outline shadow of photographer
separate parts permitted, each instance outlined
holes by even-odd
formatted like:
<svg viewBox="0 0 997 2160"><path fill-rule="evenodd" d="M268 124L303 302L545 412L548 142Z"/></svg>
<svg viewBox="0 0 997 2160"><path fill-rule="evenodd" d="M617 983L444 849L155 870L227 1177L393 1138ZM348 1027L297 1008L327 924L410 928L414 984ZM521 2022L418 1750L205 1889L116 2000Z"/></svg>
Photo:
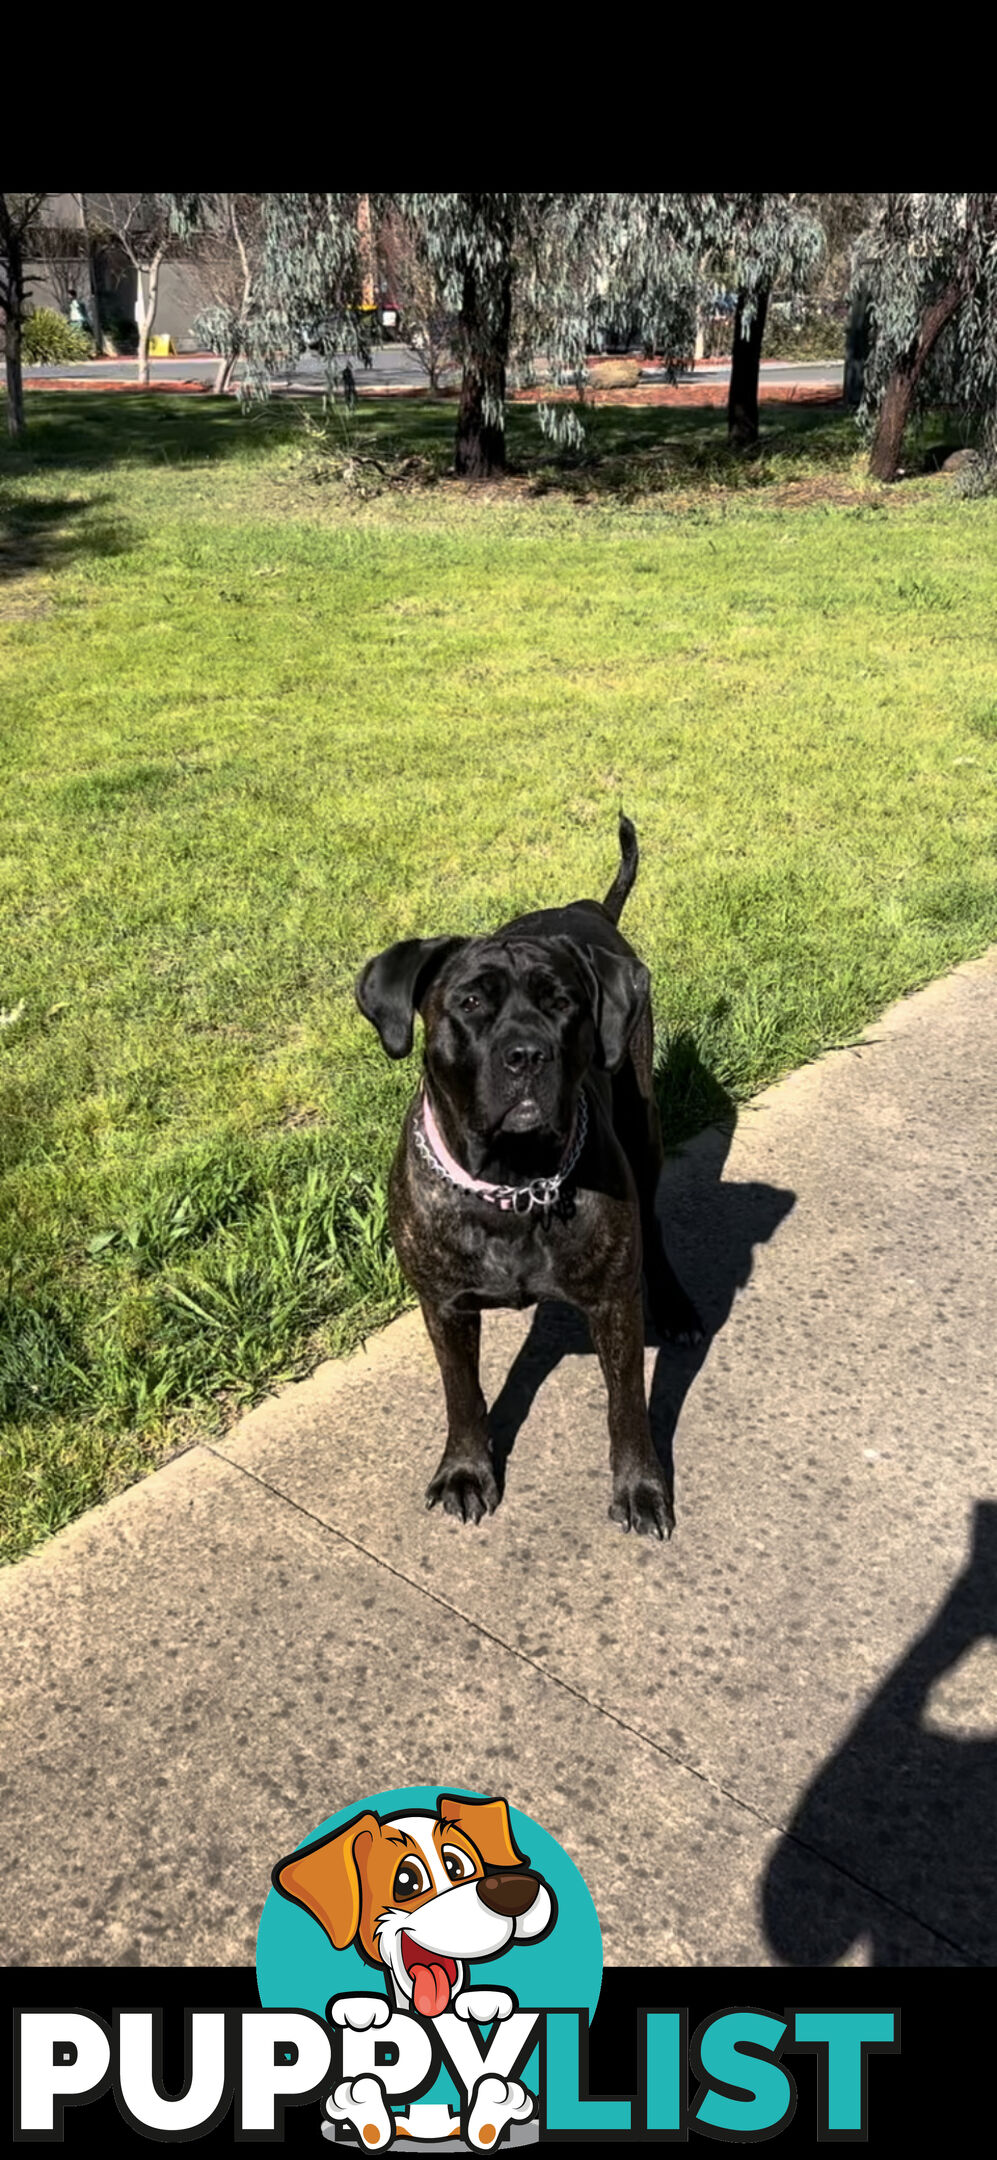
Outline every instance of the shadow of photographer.
<svg viewBox="0 0 997 2160"><path fill-rule="evenodd" d="M683 1153L681 1208L687 1234L678 1274L704 1319L704 1340L689 1348L663 1344L648 1316L645 1320L647 1345L657 1350L649 1396L649 1415L655 1448L671 1482L674 1477L674 1438L685 1399L709 1353L712 1340L727 1322L738 1290L750 1280L755 1247L771 1238L794 1204L795 1194L761 1183L726 1181L722 1178L737 1119L734 1102L702 1061L692 1036L682 1033L674 1037L654 1079L664 1134L668 1140L694 1132L697 1137ZM595 1356L586 1322L579 1310L547 1301L536 1308L530 1330L489 1413L495 1472L501 1492L510 1455L541 1386L566 1356ZM662 1182L665 1241L670 1249L667 1166Z"/></svg>
<svg viewBox="0 0 997 2160"><path fill-rule="evenodd" d="M874 1966L997 1964L997 1707L965 1673L965 1662L976 1644L997 1638L997 1501L976 1503L968 1561L932 1620L882 1684L868 1707L807 1788L768 1866L762 1889L763 1924L775 1955L789 1964L826 1964L841 1959L860 1937L869 1941ZM929 1699L944 1679L957 1686L953 1728ZM833 1870L814 1869L813 1852L832 1862ZM957 1729L979 1725L982 1706L987 1728L981 1735ZM954 1669L964 1667L961 1686Z"/></svg>

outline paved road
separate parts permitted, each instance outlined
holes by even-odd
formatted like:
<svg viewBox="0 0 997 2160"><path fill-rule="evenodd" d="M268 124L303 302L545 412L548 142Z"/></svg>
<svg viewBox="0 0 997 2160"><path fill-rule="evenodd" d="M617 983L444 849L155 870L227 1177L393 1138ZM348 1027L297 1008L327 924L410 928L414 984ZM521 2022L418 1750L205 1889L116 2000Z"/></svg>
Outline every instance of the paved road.
<svg viewBox="0 0 997 2160"><path fill-rule="evenodd" d="M414 355L403 347L381 348L374 354L372 368L365 371L357 362L353 362L359 388L369 383L381 386L416 386L427 382L425 371ZM104 377L119 380L138 380L137 361L82 363L75 365L55 364L24 369L25 379L89 380ZM150 379L162 387L174 381L212 381L218 365L215 359L192 358L181 354L171 359L150 361ZM311 353L302 356L290 376L283 375L274 379L280 387L290 380L295 386L316 389L323 387L326 380L325 364Z"/></svg>
<svg viewBox="0 0 997 2160"><path fill-rule="evenodd" d="M485 1323L485 1378L506 1492L497 1514L477 1532L424 1512L422 1493L441 1446L440 1387L418 1317L406 1317L345 1365L329 1365L70 1529L0 1579L0 1725L5 1847L17 1890L0 1905L0 1955L6 1963L249 1963L272 1863L334 1810L382 1789L430 1779L505 1794L547 1826L583 1869L600 1914L610 1963L997 1963L994 1784L997 1765L994 1286L997 1281L997 951L891 1010L860 1043L792 1076L746 1109L733 1136L711 1129L670 1165L663 1198L676 1260L714 1330L702 1353L647 1352L657 1444L675 1460L678 1531L667 1549L625 1538L608 1523L604 1392L588 1343L559 1308Z"/></svg>
<svg viewBox="0 0 997 2160"><path fill-rule="evenodd" d="M354 364L359 391L369 387L416 387L427 382L425 372L415 356L400 346L377 349L369 372ZM137 380L137 362L122 361L111 363L62 364L25 369L25 379L85 380L103 377L119 380ZM839 360L798 365L764 365L763 378L766 382L841 386L844 368ZM163 387L176 380L212 380L217 365L216 361L181 357L149 363L152 382ZM319 391L325 384L325 365L312 355L305 355L289 377L294 387ZM729 380L729 367L723 364L701 363L693 373L680 375L679 382ZM277 386L285 386L288 377L278 377ZM649 372L648 380L664 379Z"/></svg>

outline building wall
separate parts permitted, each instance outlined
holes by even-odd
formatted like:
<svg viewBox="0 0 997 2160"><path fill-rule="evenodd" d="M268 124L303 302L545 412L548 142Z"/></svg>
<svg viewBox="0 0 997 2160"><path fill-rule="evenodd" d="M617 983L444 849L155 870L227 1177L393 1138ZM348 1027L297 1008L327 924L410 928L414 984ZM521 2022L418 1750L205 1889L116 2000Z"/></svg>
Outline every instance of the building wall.
<svg viewBox="0 0 997 2160"><path fill-rule="evenodd" d="M169 335L178 351L193 351L197 345L190 328L199 310L209 304L209 294L196 264L179 261L165 263L161 268L154 335ZM31 308L51 308L64 314L68 311L70 289L74 286L85 308L89 301L88 263L81 257L61 257L27 264ZM136 275L127 259L115 264L102 258L99 276L99 291L103 314L109 326L116 320L135 322Z"/></svg>
<svg viewBox="0 0 997 2160"><path fill-rule="evenodd" d="M166 262L161 271L155 331L170 336L178 350L192 350L196 343L191 334L191 326L198 312L210 303L210 294L197 265L189 262Z"/></svg>
<svg viewBox="0 0 997 2160"><path fill-rule="evenodd" d="M79 241L73 252L27 263L29 302L33 308L48 307L67 313L70 291L74 286L84 306L88 305L89 277L78 197L71 194L53 194L47 199L41 222L65 238L67 246L72 246L78 228ZM169 335L178 351L195 349L191 326L199 310L208 304L210 296L195 262L179 259L162 264L154 335ZM98 290L108 327L117 321L135 324L136 273L121 249L101 248L98 254Z"/></svg>

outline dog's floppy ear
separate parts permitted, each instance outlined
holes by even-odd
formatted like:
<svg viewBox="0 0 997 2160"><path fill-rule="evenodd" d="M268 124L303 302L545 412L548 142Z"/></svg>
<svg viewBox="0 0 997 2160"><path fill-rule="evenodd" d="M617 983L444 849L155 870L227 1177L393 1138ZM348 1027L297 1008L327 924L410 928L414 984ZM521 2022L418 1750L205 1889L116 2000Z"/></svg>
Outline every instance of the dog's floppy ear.
<svg viewBox="0 0 997 2160"><path fill-rule="evenodd" d="M634 957L616 954L603 948L586 945L580 951L593 985L593 1009L598 1041L598 1061L612 1074L623 1062L633 1032L647 1003L650 991L650 975L645 965Z"/></svg>
<svg viewBox="0 0 997 2160"><path fill-rule="evenodd" d="M412 1049L415 1011L419 1010L438 971L466 940L454 936L399 941L369 961L361 971L354 990L360 1011L375 1026L387 1055L395 1060L408 1055Z"/></svg>
<svg viewBox="0 0 997 2160"><path fill-rule="evenodd" d="M300 1905L317 1920L337 1950L351 1945L359 1928L362 1902L361 1873L380 1825L376 1816L368 1810L340 1831L288 1856L277 1864L271 1877L275 1888L290 1901Z"/></svg>
<svg viewBox="0 0 997 2160"><path fill-rule="evenodd" d="M485 1867L497 1869L524 1866L527 1862L516 1846L512 1832L508 1806L504 1798L476 1801L453 1795L440 1794L438 1801L438 1813L442 1823L454 1825L465 1833L480 1855Z"/></svg>

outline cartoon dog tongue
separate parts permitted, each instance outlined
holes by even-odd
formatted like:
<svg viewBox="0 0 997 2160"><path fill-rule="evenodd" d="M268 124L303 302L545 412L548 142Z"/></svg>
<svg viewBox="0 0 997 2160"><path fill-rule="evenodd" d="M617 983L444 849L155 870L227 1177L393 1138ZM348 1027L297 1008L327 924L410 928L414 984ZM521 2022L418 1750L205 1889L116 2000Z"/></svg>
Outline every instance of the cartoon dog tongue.
<svg viewBox="0 0 997 2160"><path fill-rule="evenodd" d="M414 2005L418 2014L425 2018L435 2018L446 2010L450 1998L451 1986L449 1975L444 1965L438 1962L426 1963L418 1962L412 1969Z"/></svg>

